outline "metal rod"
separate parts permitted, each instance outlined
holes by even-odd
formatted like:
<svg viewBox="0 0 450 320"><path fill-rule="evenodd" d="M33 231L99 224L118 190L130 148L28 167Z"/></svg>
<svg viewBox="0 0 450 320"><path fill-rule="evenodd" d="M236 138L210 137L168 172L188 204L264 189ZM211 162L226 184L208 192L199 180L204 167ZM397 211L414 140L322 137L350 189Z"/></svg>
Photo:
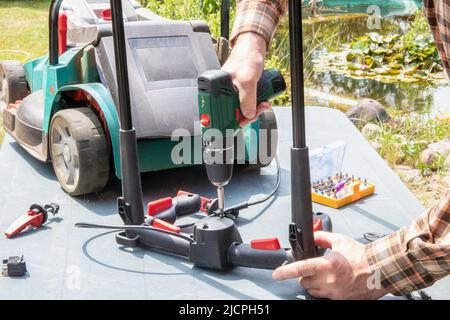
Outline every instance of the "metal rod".
<svg viewBox="0 0 450 320"><path fill-rule="evenodd" d="M63 0L52 0L50 7L49 22L49 65L57 65L59 62L59 54L58 50L59 46L58 30L59 26L59 18L58 20L60 8Z"/></svg>
<svg viewBox="0 0 450 320"><path fill-rule="evenodd" d="M294 251L301 251L301 255L296 253L296 259L303 259L310 258L315 256L315 252L313 228L313 218L309 158L309 152L306 143L305 119L304 85L303 62L303 46L301 0L289 0L289 30L290 44L292 99L293 144L291 151L291 215L292 223L290 232L294 238L292 242Z"/></svg>
<svg viewBox="0 0 450 320"><path fill-rule="evenodd" d="M293 144L294 148L302 148L306 147L305 121L304 84L303 57L303 45L301 1L295 0L289 0L289 13L290 53L291 70L292 102L293 134Z"/></svg>
<svg viewBox="0 0 450 320"><path fill-rule="evenodd" d="M122 0L110 0L112 16L113 35L118 92L119 100L119 110L120 128L119 132L120 144L120 156L122 179L122 193L126 218L124 223L138 225L144 223L144 214L142 188L139 165L139 157L137 145L136 132L132 123L132 115L130 97L129 77L128 76L126 42L122 4Z"/></svg>
<svg viewBox="0 0 450 320"><path fill-rule="evenodd" d="M119 103L119 115L121 127L122 130L130 130L133 128L132 121L129 85L128 72L126 54L126 46L123 16L122 1L110 0L111 5L112 21L114 45L115 59L117 74L117 79Z"/></svg>
<svg viewBox="0 0 450 320"><path fill-rule="evenodd" d="M226 39L229 40L230 32L230 9L231 3L230 5L230 0L222 0L221 11L221 37Z"/></svg>

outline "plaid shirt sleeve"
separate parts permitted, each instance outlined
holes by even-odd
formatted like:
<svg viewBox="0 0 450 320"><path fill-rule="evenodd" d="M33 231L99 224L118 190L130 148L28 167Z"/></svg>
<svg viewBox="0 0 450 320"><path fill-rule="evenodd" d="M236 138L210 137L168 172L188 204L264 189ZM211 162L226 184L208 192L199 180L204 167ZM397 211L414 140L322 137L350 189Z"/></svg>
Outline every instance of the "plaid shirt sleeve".
<svg viewBox="0 0 450 320"><path fill-rule="evenodd" d="M405 228L367 245L365 251L367 262L373 272L379 271L382 286L390 292L396 295L403 295L430 286L438 280L450 274L450 191L444 198L439 205L427 211L416 220L409 228Z"/></svg>
<svg viewBox="0 0 450 320"><path fill-rule="evenodd" d="M429 22L435 41L438 50L442 61L445 68L450 78L450 0L424 0L425 12Z"/></svg>
<svg viewBox="0 0 450 320"><path fill-rule="evenodd" d="M231 44L232 46L239 35L246 32L255 32L264 38L267 44L267 48L269 48L271 42L276 29L282 18L287 11L288 1L286 0L237 0L237 9L236 16L231 37Z"/></svg>

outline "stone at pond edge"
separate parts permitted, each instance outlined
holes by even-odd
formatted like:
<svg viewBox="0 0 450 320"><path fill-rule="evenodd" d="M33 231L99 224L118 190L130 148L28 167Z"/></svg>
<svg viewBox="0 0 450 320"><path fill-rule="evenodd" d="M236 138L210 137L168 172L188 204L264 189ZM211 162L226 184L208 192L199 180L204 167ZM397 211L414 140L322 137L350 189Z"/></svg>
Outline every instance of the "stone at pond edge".
<svg viewBox="0 0 450 320"><path fill-rule="evenodd" d="M371 99L363 99L355 106L346 112L347 117L355 123L362 122L380 121L381 122L388 120L390 118L382 104L375 100Z"/></svg>
<svg viewBox="0 0 450 320"><path fill-rule="evenodd" d="M374 149L378 152L380 151L382 146L379 142L375 141L371 141L370 143Z"/></svg>
<svg viewBox="0 0 450 320"><path fill-rule="evenodd" d="M439 157L437 156L447 155L446 159L445 160L445 164L446 166L450 166L450 141L449 139L445 139L443 140L429 144L426 149L421 152L420 157L421 162L427 165L432 165L434 161Z"/></svg>
<svg viewBox="0 0 450 320"><path fill-rule="evenodd" d="M367 139L372 140L378 135L380 134L382 130L380 126L377 125L372 123L367 123L363 128L361 132Z"/></svg>
<svg viewBox="0 0 450 320"><path fill-rule="evenodd" d="M421 178L421 174L419 169L415 169L408 166L402 165L400 165L395 168L398 175L403 178L404 181L411 182L417 181Z"/></svg>
<svg viewBox="0 0 450 320"><path fill-rule="evenodd" d="M436 154L433 150L429 149L424 149L420 154L420 161L425 164L429 166L430 166L433 164L437 157L436 158Z"/></svg>
<svg viewBox="0 0 450 320"><path fill-rule="evenodd" d="M444 155L450 153L450 139L445 139L428 145L427 149L429 149L435 153L439 153L440 155Z"/></svg>

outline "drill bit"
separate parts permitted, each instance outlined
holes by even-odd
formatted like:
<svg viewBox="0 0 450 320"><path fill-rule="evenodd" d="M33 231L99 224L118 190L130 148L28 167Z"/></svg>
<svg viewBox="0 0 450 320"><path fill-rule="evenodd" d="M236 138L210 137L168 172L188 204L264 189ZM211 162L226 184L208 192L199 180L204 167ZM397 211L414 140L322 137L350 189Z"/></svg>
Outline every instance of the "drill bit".
<svg viewBox="0 0 450 320"><path fill-rule="evenodd" d="M222 218L224 214L224 187L222 186L218 186L217 190L218 200L218 204L219 214Z"/></svg>

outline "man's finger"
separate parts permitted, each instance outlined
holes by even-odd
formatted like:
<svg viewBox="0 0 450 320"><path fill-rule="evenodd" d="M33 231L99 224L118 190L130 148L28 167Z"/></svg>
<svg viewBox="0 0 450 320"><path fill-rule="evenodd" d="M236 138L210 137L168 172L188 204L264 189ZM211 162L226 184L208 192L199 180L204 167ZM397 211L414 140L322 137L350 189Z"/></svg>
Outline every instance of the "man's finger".
<svg viewBox="0 0 450 320"><path fill-rule="evenodd" d="M271 103L267 101L265 101L261 103L257 106L257 115L256 115L257 117L261 114L269 109L270 109L271 105Z"/></svg>
<svg viewBox="0 0 450 320"><path fill-rule="evenodd" d="M318 258L314 258L306 260L296 262L278 268L274 271L272 276L274 280L282 280L301 277L307 277L315 275L318 272L329 266L329 261L321 257Z"/></svg>
<svg viewBox="0 0 450 320"><path fill-rule="evenodd" d="M314 237L315 243L316 245L321 247L324 248L332 249L334 243L336 246L336 242L342 239L343 236L335 233L326 232L320 231L318 231L314 233Z"/></svg>
<svg viewBox="0 0 450 320"><path fill-rule="evenodd" d="M328 298L327 294L326 293L323 289L313 288L307 290L309 295L310 295L315 298Z"/></svg>
<svg viewBox="0 0 450 320"><path fill-rule="evenodd" d="M244 117L240 120L240 126L244 126L257 120L260 114L261 114L270 108L271 106L270 102L262 102L261 104L257 106L257 112L256 116L252 119L248 119Z"/></svg>
<svg viewBox="0 0 450 320"><path fill-rule="evenodd" d="M244 117L242 117L242 119L240 121L240 126L243 127L257 120L258 118L256 117L252 119L248 119Z"/></svg>
<svg viewBox="0 0 450 320"><path fill-rule="evenodd" d="M253 120L256 116L256 84L254 85L247 84L243 85L237 84L239 92L240 106L243 116L249 120Z"/></svg>
<svg viewBox="0 0 450 320"><path fill-rule="evenodd" d="M320 288L320 283L321 285L320 278L316 276L304 277L300 278L299 281L300 286L304 288L305 289Z"/></svg>

